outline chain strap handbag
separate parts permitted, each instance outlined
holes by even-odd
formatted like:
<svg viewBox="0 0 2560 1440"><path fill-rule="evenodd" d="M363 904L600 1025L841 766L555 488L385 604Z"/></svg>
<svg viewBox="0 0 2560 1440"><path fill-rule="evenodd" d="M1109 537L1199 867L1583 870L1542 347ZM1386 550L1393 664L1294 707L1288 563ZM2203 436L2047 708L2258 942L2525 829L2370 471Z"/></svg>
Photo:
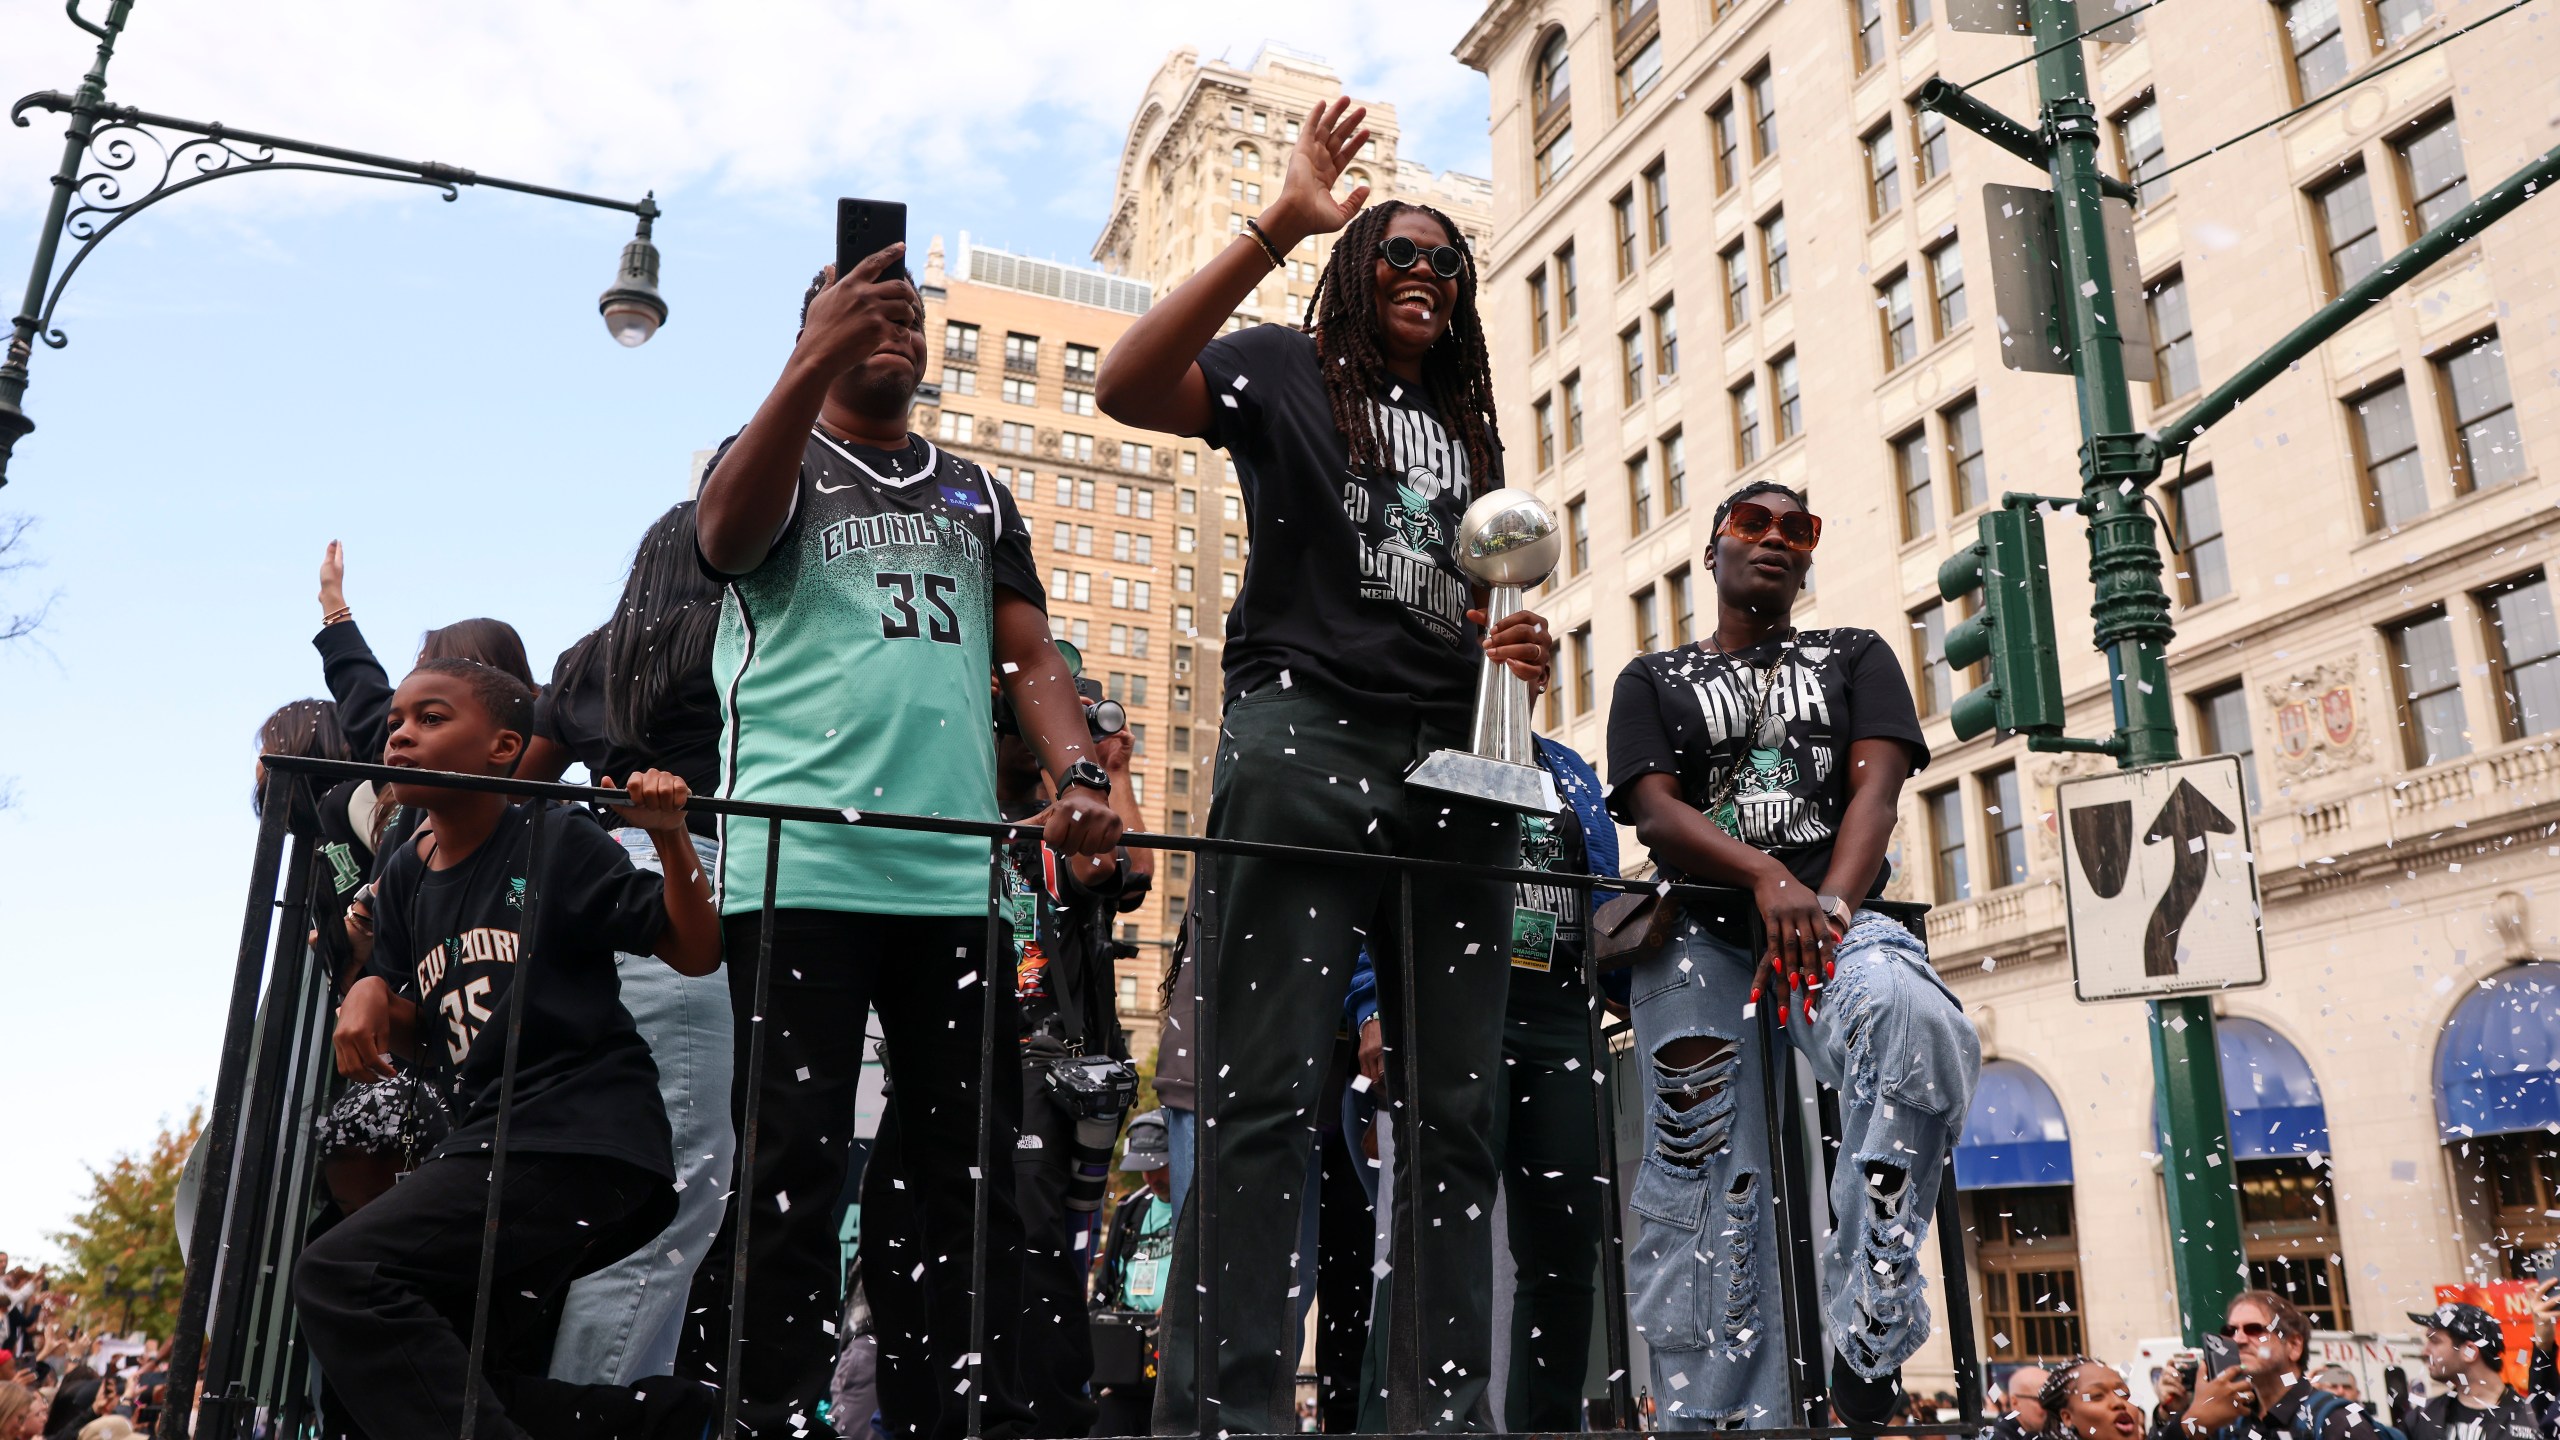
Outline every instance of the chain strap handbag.
<svg viewBox="0 0 2560 1440"><path fill-rule="evenodd" d="M1597 971L1604 973L1632 966L1652 957L1668 941L1679 918L1680 905L1659 888L1650 891L1620 895L1593 909L1591 950ZM1747 744L1756 739L1778 671L1785 665L1784 650L1778 659L1763 672L1750 716L1742 732ZM1743 767L1739 761L1727 770L1719 793L1712 795L1704 811L1710 818L1735 800ZM1666 868L1662 872L1666 882L1676 882L1680 877Z"/></svg>

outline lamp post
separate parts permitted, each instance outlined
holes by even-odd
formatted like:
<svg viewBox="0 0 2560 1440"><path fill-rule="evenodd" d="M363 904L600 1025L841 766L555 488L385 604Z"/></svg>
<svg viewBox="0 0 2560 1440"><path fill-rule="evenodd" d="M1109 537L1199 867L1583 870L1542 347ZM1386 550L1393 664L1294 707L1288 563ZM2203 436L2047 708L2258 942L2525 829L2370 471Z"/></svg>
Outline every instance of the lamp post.
<svg viewBox="0 0 2560 1440"><path fill-rule="evenodd" d="M132 1331L134 1302L137 1298L146 1296L156 1305L166 1292L168 1276L166 1267L154 1267L149 1285L123 1282L121 1265L110 1263L103 1268L100 1292L102 1299L122 1301L122 1320L117 1334L128 1334Z"/></svg>
<svg viewBox="0 0 2560 1440"><path fill-rule="evenodd" d="M650 235L659 212L652 193L633 202L494 177L435 161L411 161L108 104L105 98L105 72L134 0L110 0L103 22L83 17L79 0L66 0L70 22L97 39L96 57L75 95L43 90L20 98L8 112L16 127L28 127L30 111L43 110L69 116L65 144L23 299L0 361L0 485L6 485L8 460L16 442L35 427L22 407L35 340L57 350L69 342L53 320L64 289L90 253L131 216L167 197L229 175L287 171L319 172L426 186L452 202L462 186L494 188L631 213L637 217L636 236L624 248L614 283L598 303L610 334L626 348L645 343L666 320L667 308L657 289L659 257ZM77 243L57 269L64 238Z"/></svg>

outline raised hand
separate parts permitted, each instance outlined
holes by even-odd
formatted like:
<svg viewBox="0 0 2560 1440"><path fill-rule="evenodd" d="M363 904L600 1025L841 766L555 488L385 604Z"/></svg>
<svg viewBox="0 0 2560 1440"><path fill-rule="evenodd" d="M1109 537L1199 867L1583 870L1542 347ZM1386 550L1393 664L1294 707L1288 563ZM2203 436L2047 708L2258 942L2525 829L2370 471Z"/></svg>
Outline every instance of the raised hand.
<svg viewBox="0 0 2560 1440"><path fill-rule="evenodd" d="M838 277L830 264L821 272L826 282L810 304L797 349L831 376L850 370L884 349L906 349L904 332L921 329L922 311L918 290L897 271L906 249L902 242L885 248L858 262L850 276Z"/></svg>
<svg viewBox="0 0 2560 1440"><path fill-rule="evenodd" d="M1363 125L1367 111L1345 96L1317 105L1303 124L1299 141L1292 151L1278 199L1257 218L1265 232L1283 252L1310 235L1337 232L1365 206L1371 188L1364 183L1337 200L1332 190L1371 135Z"/></svg>
<svg viewBox="0 0 2560 1440"><path fill-rule="evenodd" d="M318 598L325 617L346 608L343 586L344 578L343 550L341 542L333 539L327 545L319 572L319 589Z"/></svg>

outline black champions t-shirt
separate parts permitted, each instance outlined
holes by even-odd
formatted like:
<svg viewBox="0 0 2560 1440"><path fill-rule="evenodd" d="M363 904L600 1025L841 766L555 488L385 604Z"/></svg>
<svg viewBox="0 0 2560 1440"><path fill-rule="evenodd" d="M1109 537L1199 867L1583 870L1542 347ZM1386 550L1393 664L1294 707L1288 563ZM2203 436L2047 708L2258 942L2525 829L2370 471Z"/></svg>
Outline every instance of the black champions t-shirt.
<svg viewBox="0 0 2560 1440"><path fill-rule="evenodd" d="M672 1138L649 1052L622 1003L615 953L650 954L667 924L661 876L634 868L626 853L585 809L546 804L535 907L539 929L532 950L531 1006L524 1016L508 1145L510 1152L584 1154L622 1160L672 1182ZM485 1152L495 1133L506 1030L506 1000L519 974L532 811L513 804L484 844L452 868L433 872L410 843L386 861L375 908L377 940L369 971L417 1006L421 1069L440 1086L455 1128L432 1156Z"/></svg>
<svg viewBox="0 0 2560 1440"><path fill-rule="evenodd" d="M1211 341L1197 361L1208 384L1211 417L1202 437L1236 461L1253 549L1227 622L1223 660L1228 701L1282 677L1316 683L1354 699L1410 698L1435 720L1464 726L1471 716L1481 655L1480 630L1466 621L1471 585L1450 557L1458 520L1479 487L1497 485L1500 477L1471 477L1465 446L1436 413L1422 387L1393 381L1378 402L1388 471L1355 475L1320 379L1315 340L1297 329L1264 324Z"/></svg>
<svg viewBox="0 0 2560 1440"><path fill-rule="evenodd" d="M1728 833L1780 860L1799 881L1818 888L1825 880L1838 827L1848 800L1847 751L1858 740L1881 737L1904 741L1916 773L1929 759L1912 696L1893 647L1869 629L1812 630L1728 656L1696 643L1632 659L1616 681L1608 730L1610 812L1632 824L1626 788L1646 773L1673 774L1687 802L1702 811L1725 790L1727 773L1741 767L1731 798L1708 817ZM1776 666L1757 734L1745 734L1765 673ZM1745 920L1701 909L1699 915L1728 937ZM1891 867L1882 865L1865 895L1880 895Z"/></svg>

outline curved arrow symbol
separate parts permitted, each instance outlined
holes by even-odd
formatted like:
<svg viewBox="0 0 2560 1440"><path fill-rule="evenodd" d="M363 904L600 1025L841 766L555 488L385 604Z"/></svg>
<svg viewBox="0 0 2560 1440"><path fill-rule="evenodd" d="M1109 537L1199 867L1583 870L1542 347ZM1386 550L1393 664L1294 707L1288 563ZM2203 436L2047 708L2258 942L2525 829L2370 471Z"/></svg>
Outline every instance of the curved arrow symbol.
<svg viewBox="0 0 2560 1440"><path fill-rule="evenodd" d="M2183 778L2142 837L2146 846L2165 841L2173 844L2174 874L2151 914L2144 938L2144 973L2148 976L2168 976L2178 974L2177 941L2184 923L2199 898L2209 862L2203 837L2212 833L2235 834L2236 824Z"/></svg>

